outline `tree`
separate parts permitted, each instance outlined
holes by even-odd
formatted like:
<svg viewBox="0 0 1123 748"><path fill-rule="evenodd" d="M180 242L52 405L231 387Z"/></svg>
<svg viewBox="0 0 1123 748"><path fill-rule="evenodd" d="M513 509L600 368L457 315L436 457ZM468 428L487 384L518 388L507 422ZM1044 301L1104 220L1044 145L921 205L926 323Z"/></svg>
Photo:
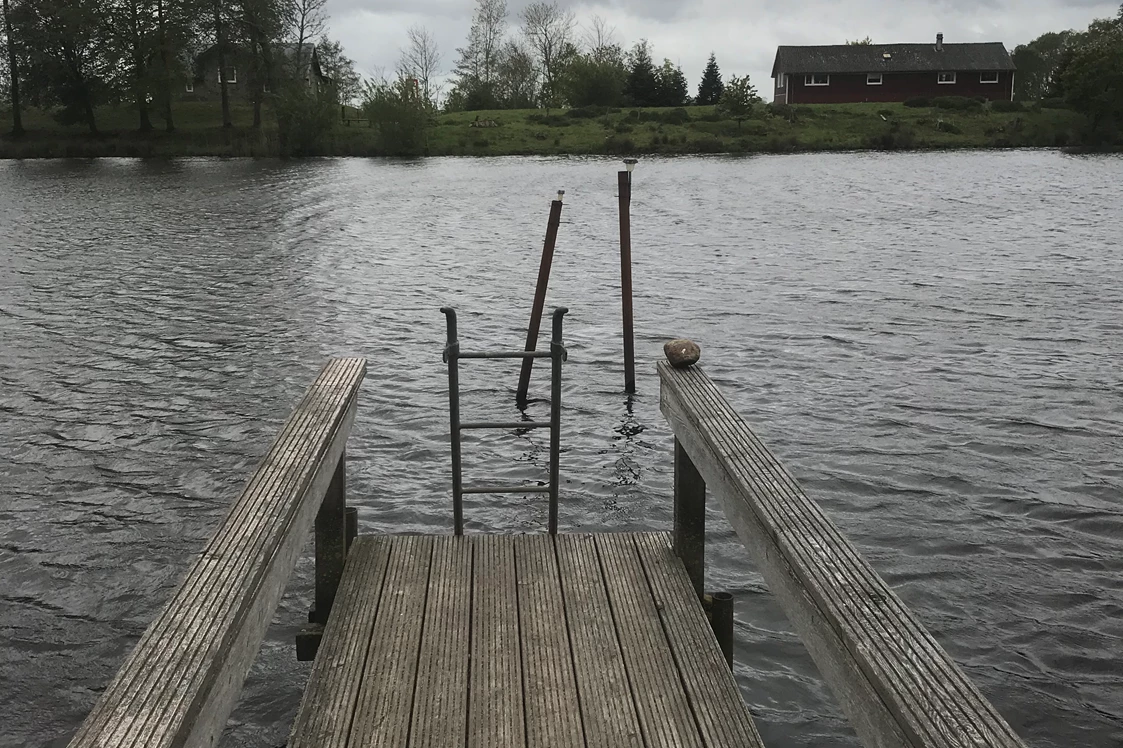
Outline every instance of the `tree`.
<svg viewBox="0 0 1123 748"><path fill-rule="evenodd" d="M537 59L542 75L542 99L548 109L552 103L557 105L561 93L558 79L566 61L577 53L572 37L577 22L572 11L560 7L555 0L549 3L539 0L526 7L520 16L523 24L523 32Z"/></svg>
<svg viewBox="0 0 1123 748"><path fill-rule="evenodd" d="M157 17L151 0L104 0L95 7L107 42L106 50L114 59L113 69L120 72L114 78L114 88L119 93L127 92L138 114L140 131L147 132L153 129L149 113L149 101L153 82L150 78L150 62L156 53L158 45L158 32Z"/></svg>
<svg viewBox="0 0 1123 748"><path fill-rule="evenodd" d="M593 53L578 54L567 64L561 85L564 96L571 107L599 106L607 107L619 106L622 102L624 89L628 73L621 54L614 59L607 56L600 61Z"/></svg>
<svg viewBox="0 0 1123 748"><path fill-rule="evenodd" d="M22 107L20 93L20 68L16 50L16 44L11 17L10 0L3 0L2 6L7 57L8 87L8 92L12 110L12 117L13 123L11 133L14 138L24 135L24 130L22 122Z"/></svg>
<svg viewBox="0 0 1123 748"><path fill-rule="evenodd" d="M699 105L716 105L720 99L724 86L719 68L717 63L715 54L711 52L700 83L695 103Z"/></svg>
<svg viewBox="0 0 1123 748"><path fill-rule="evenodd" d="M653 64L649 44L645 38L639 41L627 55L628 76L625 85L625 97L629 105L642 107L647 106L655 106L658 99L658 83L656 70Z"/></svg>
<svg viewBox="0 0 1123 748"><path fill-rule="evenodd" d="M1071 107L1088 118L1087 137L1092 144L1116 142L1123 127L1123 6L1119 16L1113 19L1097 19L1079 38L1080 46L1072 49L1064 61L1059 75L1065 97Z"/></svg>
<svg viewBox="0 0 1123 748"><path fill-rule="evenodd" d="M730 77L724 88L719 105L719 109L723 114L736 120L739 128L744 120L750 115L754 105L761 100L755 88L751 83L748 75L740 77L734 75Z"/></svg>
<svg viewBox="0 0 1123 748"><path fill-rule="evenodd" d="M688 103L688 87L686 79L680 67L676 65L669 59L664 59L663 66L658 70L656 87L657 95L657 106L668 107L679 107Z"/></svg>
<svg viewBox="0 0 1123 748"><path fill-rule="evenodd" d="M29 61L29 78L38 82L40 101L45 104L58 104L60 108L55 117L64 124L85 123L92 135L98 133L94 108L104 102L113 91L106 83L113 70L112 61L102 53L106 48L95 0L39 0L23 7L27 14L25 23L21 25Z"/></svg>
<svg viewBox="0 0 1123 748"><path fill-rule="evenodd" d="M846 40L846 45L853 46L869 46L873 45L872 39L868 36L864 37L866 38L855 40Z"/></svg>
<svg viewBox="0 0 1123 748"><path fill-rule="evenodd" d="M1066 49L1070 47L1074 31L1048 32L1026 44L1017 46L1012 55L1013 61L1017 68L1015 79L1015 98L1019 100L1037 100L1057 95L1057 73Z"/></svg>
<svg viewBox="0 0 1123 748"><path fill-rule="evenodd" d="M219 65L219 76L221 107L223 128L228 129L232 128L232 122L228 86L228 69L226 65L226 55L228 50L227 19L227 0L211 0L214 33Z"/></svg>
<svg viewBox="0 0 1123 748"><path fill-rule="evenodd" d="M321 37L325 31L327 20L326 5L328 0L284 0L286 6L283 10L283 16L288 27L287 38L296 45L292 61L295 73L301 73L307 61L304 58L304 46L312 40Z"/></svg>
<svg viewBox="0 0 1123 748"><path fill-rule="evenodd" d="M277 67L276 53L278 42L284 33L285 26L284 7L276 0L236 0L236 10L240 11L236 18L236 30L243 45L249 48L250 56L249 83L251 87L253 110L253 129L260 130L262 126L262 105L266 89L276 77ZM296 63L285 80L300 82L306 78L304 63ZM290 59L297 59L303 50L296 46Z"/></svg>
<svg viewBox="0 0 1123 748"><path fill-rule="evenodd" d="M501 49L497 57L497 66L494 92L498 102L503 108L514 109L532 108L536 106L538 95L539 73L533 55L525 45L515 40L508 40Z"/></svg>
<svg viewBox="0 0 1123 748"><path fill-rule="evenodd" d="M341 43L325 38L318 45L317 52L322 72L330 79L337 99L337 103L344 104L351 104L361 97L363 90L362 81L355 69L355 62L345 55Z"/></svg>
<svg viewBox="0 0 1123 748"><path fill-rule="evenodd" d="M506 21L507 11L506 0L477 0L477 6L474 12L467 45L456 50L459 56L454 69L456 79L453 90L449 96L449 105L454 107L475 108L493 108L497 100L494 89L502 41L506 31Z"/></svg>
<svg viewBox="0 0 1123 748"><path fill-rule="evenodd" d="M616 40L616 34L615 27L609 26L606 20L598 15L593 15L588 27L584 29L583 38L587 54L596 62L618 61L622 59L622 50Z"/></svg>
<svg viewBox="0 0 1123 748"><path fill-rule="evenodd" d="M384 81L367 81L362 110L377 131L380 151L385 155L396 156L416 156L424 154L429 117L428 107L421 99L416 86L406 78L399 78L392 82Z"/></svg>
<svg viewBox="0 0 1123 748"><path fill-rule="evenodd" d="M440 74L439 69L441 58L435 37L426 28L414 25L407 30L408 46L400 52L398 67L399 77L417 80L424 101L430 108L437 108L437 92L435 88L435 78Z"/></svg>

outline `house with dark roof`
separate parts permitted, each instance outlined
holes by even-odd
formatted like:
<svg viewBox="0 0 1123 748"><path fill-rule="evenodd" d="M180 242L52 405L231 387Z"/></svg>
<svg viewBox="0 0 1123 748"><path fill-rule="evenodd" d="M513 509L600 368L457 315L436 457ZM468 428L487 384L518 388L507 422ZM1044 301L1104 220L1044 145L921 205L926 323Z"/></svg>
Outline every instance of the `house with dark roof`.
<svg viewBox="0 0 1123 748"><path fill-rule="evenodd" d="M809 46L782 46L778 48L772 73L774 81L774 101L787 104L873 102L900 102L911 98L946 96L984 97L989 100L1013 100L1015 66L1003 43L972 43L944 44L943 34L937 34L935 44L888 44Z"/></svg>
<svg viewBox="0 0 1123 748"><path fill-rule="evenodd" d="M268 94L290 80L299 83L313 93L332 81L322 71L316 44L308 43L301 45L299 57L297 44L282 43L271 46L272 69L261 73L256 80L253 71L255 67L249 49L241 45L229 44L225 57L225 71L228 93L235 99L251 100L257 90ZM218 47L213 45L198 54L190 64L191 72L186 80L182 100L219 100L221 86Z"/></svg>

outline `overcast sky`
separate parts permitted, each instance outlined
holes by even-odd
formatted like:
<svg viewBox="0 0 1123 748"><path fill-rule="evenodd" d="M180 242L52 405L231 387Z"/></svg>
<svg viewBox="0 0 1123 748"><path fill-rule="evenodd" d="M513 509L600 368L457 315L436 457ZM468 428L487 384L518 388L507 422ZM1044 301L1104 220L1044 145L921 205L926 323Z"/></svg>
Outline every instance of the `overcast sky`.
<svg viewBox="0 0 1123 748"><path fill-rule="evenodd" d="M1086 27L1092 19L1116 15L1119 0L894 0L759 0L604 0L592 3L558 0L573 9L580 23L597 14L616 28L617 40L627 48L642 37L651 41L656 62L666 57L683 67L693 95L710 51L714 51L724 76L747 73L765 98L771 98L771 65L778 45L839 44L868 36L878 43L926 42L942 31L946 42L1001 41L1009 50L1047 31ZM443 69L450 70L456 59L455 48L465 44L475 0L329 0L330 35L340 40L361 74L392 73L408 27L417 23L431 30L440 45ZM508 0L510 33L517 33L517 13L532 0Z"/></svg>

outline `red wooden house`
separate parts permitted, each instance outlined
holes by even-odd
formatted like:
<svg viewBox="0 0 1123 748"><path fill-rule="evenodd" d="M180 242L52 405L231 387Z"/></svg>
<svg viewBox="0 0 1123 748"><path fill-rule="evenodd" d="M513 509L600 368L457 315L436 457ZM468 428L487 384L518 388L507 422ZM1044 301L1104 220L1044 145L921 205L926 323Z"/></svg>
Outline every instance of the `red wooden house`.
<svg viewBox="0 0 1123 748"><path fill-rule="evenodd" d="M1015 68L1010 55L1002 43L977 43L943 44L943 34L937 34L935 44L836 45L828 46L782 46L778 48L772 73L774 81L774 100L779 103L797 104L812 103L898 102L917 97L957 96L984 97L990 100L1012 100Z"/></svg>

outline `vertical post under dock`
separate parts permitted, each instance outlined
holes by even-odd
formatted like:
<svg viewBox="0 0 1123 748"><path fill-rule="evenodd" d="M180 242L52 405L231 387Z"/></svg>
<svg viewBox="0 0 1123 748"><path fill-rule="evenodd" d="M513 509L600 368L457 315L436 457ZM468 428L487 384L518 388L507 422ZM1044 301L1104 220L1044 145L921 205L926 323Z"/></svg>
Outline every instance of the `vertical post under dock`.
<svg viewBox="0 0 1123 748"><path fill-rule="evenodd" d="M327 622L343 572L346 559L347 542L346 531L346 489L345 462L345 451L340 457L328 489L318 511L315 523L315 604L310 622L323 624Z"/></svg>
<svg viewBox="0 0 1123 748"><path fill-rule="evenodd" d="M673 516L673 545L675 554L682 560L692 584L700 600L704 597L705 534L706 486L704 480L679 441L676 437L674 441Z"/></svg>

